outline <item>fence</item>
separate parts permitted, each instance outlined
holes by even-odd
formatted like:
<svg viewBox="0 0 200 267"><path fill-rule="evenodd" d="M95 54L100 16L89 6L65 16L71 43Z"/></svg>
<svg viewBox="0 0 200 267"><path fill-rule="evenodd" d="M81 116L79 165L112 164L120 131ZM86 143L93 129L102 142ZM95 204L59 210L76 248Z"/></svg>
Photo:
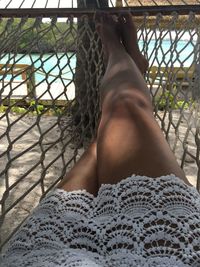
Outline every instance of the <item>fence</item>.
<svg viewBox="0 0 200 267"><path fill-rule="evenodd" d="M11 18L2 18L0 22L0 164L1 246L5 244L9 237L37 204L40 198L53 188L82 153L89 140L95 131L99 115L98 86L104 70L102 59L102 50L100 41L94 26L95 13L91 10L74 9L74 13L67 12L63 13L67 18L65 22L58 22L59 13L55 16L55 10L44 11L47 17L54 14L47 22L34 10L30 11L34 19L24 15L23 11L5 10L0 12L4 17L15 16ZM199 16L193 12L184 12L184 17L175 12L171 13L171 9L165 10L167 17L153 10L153 16L143 12L144 7L137 12L135 19L137 25L140 48L150 62L150 66L145 78L149 88L154 106L154 114L179 162L192 183L200 190L199 155L200 146L199 133L199 77L200 66ZM192 6L193 11L198 10L197 6ZM110 9L116 13L118 9Z"/></svg>

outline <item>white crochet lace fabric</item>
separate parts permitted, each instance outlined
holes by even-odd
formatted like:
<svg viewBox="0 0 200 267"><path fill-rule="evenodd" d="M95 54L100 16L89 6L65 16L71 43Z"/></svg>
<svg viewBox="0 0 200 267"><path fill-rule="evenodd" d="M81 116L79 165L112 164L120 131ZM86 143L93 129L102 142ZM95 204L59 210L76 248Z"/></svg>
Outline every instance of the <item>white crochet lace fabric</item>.
<svg viewBox="0 0 200 267"><path fill-rule="evenodd" d="M154 179L146 177L134 176L128 178L115 185L102 185L96 198L85 191L66 192L57 189L49 194L39 205L11 241L0 264L3 267L61 267L89 267L164 267L200 267L200 196L195 188L188 186L172 174Z"/></svg>

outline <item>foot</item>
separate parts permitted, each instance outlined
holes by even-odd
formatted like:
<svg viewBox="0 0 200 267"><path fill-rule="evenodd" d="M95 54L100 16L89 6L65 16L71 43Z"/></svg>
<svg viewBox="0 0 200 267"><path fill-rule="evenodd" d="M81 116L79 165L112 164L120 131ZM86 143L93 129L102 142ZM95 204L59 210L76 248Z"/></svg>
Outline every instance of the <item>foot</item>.
<svg viewBox="0 0 200 267"><path fill-rule="evenodd" d="M118 30L118 25L117 23L112 16L110 16L104 13L101 13L97 18L96 25L96 29L98 33L100 36L102 42L104 53L104 60L107 64L109 55L115 51L115 49L119 47L120 46L122 46L120 42L120 38Z"/></svg>
<svg viewBox="0 0 200 267"><path fill-rule="evenodd" d="M143 75L147 70L148 66L149 65L147 60L141 53L139 49L137 38L137 33L136 28L133 22L132 17L130 14L128 14L121 16L119 19L119 26L121 34L122 42L127 52L132 58Z"/></svg>

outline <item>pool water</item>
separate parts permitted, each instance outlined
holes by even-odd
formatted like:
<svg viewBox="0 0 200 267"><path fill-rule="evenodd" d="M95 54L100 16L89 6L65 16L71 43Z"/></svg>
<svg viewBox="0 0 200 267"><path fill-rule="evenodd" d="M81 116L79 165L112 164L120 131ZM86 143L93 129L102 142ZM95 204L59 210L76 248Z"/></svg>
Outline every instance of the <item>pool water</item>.
<svg viewBox="0 0 200 267"><path fill-rule="evenodd" d="M68 84L73 77L75 73L76 59L76 53L69 53L45 54L41 56L40 54L12 54L10 53L8 54L1 55L0 60L0 64L6 64L4 63L15 64L25 64L34 65L36 70L35 74L36 84L40 83L46 80L49 83L55 83L53 82L63 83L64 85ZM180 40L177 42L170 40L162 39L164 40L151 40L146 46L146 50L144 47L143 42L139 41L139 45L142 51L148 55L150 66L154 65L155 66L159 65L163 66L172 65L176 67L182 66L183 67L189 67L193 64L194 60L194 51L195 43L187 40ZM0 80L4 79L9 81L13 76L9 75L4 76L0 75ZM18 75L14 80L20 80L21 76Z"/></svg>

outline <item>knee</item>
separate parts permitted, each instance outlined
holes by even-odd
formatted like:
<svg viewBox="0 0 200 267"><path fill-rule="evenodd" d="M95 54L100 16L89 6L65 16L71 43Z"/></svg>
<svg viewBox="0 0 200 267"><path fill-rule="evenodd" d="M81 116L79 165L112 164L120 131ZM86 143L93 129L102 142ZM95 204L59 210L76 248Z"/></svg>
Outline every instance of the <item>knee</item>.
<svg viewBox="0 0 200 267"><path fill-rule="evenodd" d="M112 111L121 113L123 111L127 112L130 114L136 114L141 113L141 111L147 112L151 112L151 114L153 110L151 102L144 95L139 92L125 92L124 90L124 92L117 94L113 98L113 102L112 100L111 107Z"/></svg>

